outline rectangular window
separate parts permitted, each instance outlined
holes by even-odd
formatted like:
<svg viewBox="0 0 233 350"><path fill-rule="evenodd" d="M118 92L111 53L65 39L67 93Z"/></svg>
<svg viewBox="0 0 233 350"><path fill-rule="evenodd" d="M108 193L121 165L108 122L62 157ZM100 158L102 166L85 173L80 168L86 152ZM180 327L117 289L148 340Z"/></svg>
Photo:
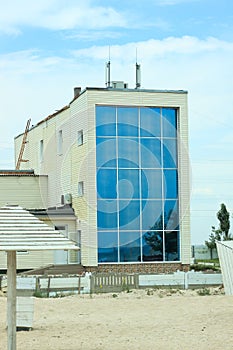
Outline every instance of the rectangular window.
<svg viewBox="0 0 233 350"><path fill-rule="evenodd" d="M83 130L79 130L81 131L78 131L78 146L84 145L83 144Z"/></svg>
<svg viewBox="0 0 233 350"><path fill-rule="evenodd" d="M179 261L179 204L177 134L177 109L158 107L96 106L96 168L97 202L98 254L99 263L119 262Z"/></svg>
<svg viewBox="0 0 233 350"><path fill-rule="evenodd" d="M66 237L68 237L68 225L57 225L59 226L54 226L55 230L57 230Z"/></svg>
<svg viewBox="0 0 233 350"><path fill-rule="evenodd" d="M61 155L63 151L63 139L62 130L59 130L58 135L58 146L57 144L58 148L58 154Z"/></svg>
<svg viewBox="0 0 233 350"><path fill-rule="evenodd" d="M40 140L39 147L39 159L41 163L43 160L44 147L44 143L43 140Z"/></svg>
<svg viewBox="0 0 233 350"><path fill-rule="evenodd" d="M80 182L78 182L78 196L80 197L84 195L84 182L82 181Z"/></svg>

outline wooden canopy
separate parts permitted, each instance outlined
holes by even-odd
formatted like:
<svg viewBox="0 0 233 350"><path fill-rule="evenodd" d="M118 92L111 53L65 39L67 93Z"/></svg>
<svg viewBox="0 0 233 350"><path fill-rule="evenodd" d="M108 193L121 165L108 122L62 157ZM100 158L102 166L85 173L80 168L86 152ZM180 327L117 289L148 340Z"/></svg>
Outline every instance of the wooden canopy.
<svg viewBox="0 0 233 350"><path fill-rule="evenodd" d="M24 250L28 251L41 250L79 250L78 246L73 242L57 231L47 225L31 214L27 211L18 206L7 206L0 208L0 251L7 251L7 278L8 282L7 303L7 314L8 336L8 350L16 350L16 252Z"/></svg>
<svg viewBox="0 0 233 350"><path fill-rule="evenodd" d="M49 226L27 211L18 206L7 206L0 208L0 251L20 251L24 250L28 251L35 250L79 250L78 246L72 241L67 238L58 231Z"/></svg>

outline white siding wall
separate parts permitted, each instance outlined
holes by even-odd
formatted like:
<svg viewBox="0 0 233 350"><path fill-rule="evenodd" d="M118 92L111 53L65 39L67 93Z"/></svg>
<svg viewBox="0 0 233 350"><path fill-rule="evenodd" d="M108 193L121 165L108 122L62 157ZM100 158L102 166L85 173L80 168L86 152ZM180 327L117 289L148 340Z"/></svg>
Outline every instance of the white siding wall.
<svg viewBox="0 0 233 350"><path fill-rule="evenodd" d="M19 205L20 206L27 209L42 209L47 207L47 194L48 190L47 185L48 176L13 176L9 175L7 176L0 176L0 191L1 195L0 200L0 206L3 206L7 204Z"/></svg>

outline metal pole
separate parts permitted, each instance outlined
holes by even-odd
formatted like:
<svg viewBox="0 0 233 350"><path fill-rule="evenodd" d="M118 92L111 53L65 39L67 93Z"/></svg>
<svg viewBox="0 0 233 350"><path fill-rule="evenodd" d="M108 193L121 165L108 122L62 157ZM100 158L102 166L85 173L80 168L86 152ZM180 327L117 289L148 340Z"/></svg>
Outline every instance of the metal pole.
<svg viewBox="0 0 233 350"><path fill-rule="evenodd" d="M16 350L16 251L8 251L7 254L7 315L8 335L8 350Z"/></svg>

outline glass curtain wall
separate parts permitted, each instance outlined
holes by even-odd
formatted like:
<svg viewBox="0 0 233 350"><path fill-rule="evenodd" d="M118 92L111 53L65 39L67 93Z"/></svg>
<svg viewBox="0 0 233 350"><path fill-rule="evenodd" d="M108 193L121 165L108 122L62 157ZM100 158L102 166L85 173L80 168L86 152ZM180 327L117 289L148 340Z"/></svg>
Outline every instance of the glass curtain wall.
<svg viewBox="0 0 233 350"><path fill-rule="evenodd" d="M97 214L98 248L98 263L106 263L164 261L179 261L179 223L178 200L177 141L177 110L173 108L101 106L96 106L96 140Z"/></svg>

